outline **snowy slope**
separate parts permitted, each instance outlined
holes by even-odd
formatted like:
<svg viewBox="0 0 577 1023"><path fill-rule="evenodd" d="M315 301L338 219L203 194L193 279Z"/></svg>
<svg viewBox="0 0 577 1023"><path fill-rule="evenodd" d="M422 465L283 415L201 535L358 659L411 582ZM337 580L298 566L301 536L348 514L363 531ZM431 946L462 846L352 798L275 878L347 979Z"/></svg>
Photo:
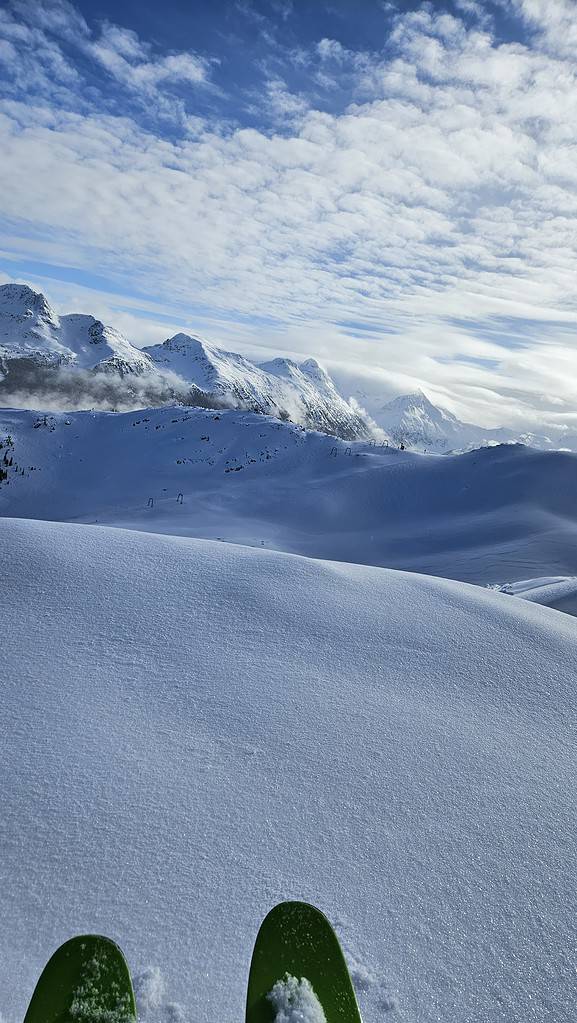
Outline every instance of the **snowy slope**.
<svg viewBox="0 0 577 1023"><path fill-rule="evenodd" d="M498 587L500 592L519 597L523 599L569 613L577 616L577 576L559 576L519 580L512 583L504 583Z"/></svg>
<svg viewBox="0 0 577 1023"><path fill-rule="evenodd" d="M450 451L463 451L491 444L519 442L546 449L554 446L549 437L533 434L520 434L506 428L487 429L461 421L447 410L433 404L421 390L411 394L399 396L387 404L369 403L371 415L397 445L402 443L414 450L442 453Z"/></svg>
<svg viewBox="0 0 577 1023"><path fill-rule="evenodd" d="M43 295L24 285L7 284L0 286L0 369L9 371L11 360L30 360L44 366L69 365L84 369L114 370L123 373L140 373L150 370L151 364L147 357L129 343L120 333L89 315L73 314L58 317Z"/></svg>
<svg viewBox="0 0 577 1023"><path fill-rule="evenodd" d="M480 583L502 583L541 576L577 575L577 462L574 454L536 451L518 446L488 448L458 456L428 456L365 444L349 444L262 416L234 411L207 411L180 407L144 411L136 414L72 413L44 417L30 412L0 411L0 443L11 434L15 447L0 449L0 468L5 455L14 458L7 483L0 484L0 515L97 522L146 530L215 538L331 559L409 569Z"/></svg>
<svg viewBox="0 0 577 1023"><path fill-rule="evenodd" d="M4 520L0 529L3 739L0 750L3 777L11 780L3 792L0 904L0 1010L7 1023L20 1021L40 969L51 950L76 930L104 931L119 940L151 1001L161 969L171 1007L156 1007L149 1020L242 1020L251 945L263 914L279 899L295 897L315 901L337 924L358 986L366 1023L384 1019L442 1023L473 1020L573 1023L576 832L574 734L577 639L572 618L477 587L371 568L320 562L210 542L89 527Z"/></svg>
<svg viewBox="0 0 577 1023"><path fill-rule="evenodd" d="M259 367L238 354L221 349L196 336L180 333L161 344L148 347L143 350L156 366L165 371L171 371L192 386L200 403L246 408L266 414L287 418L313 429L320 429L348 439L371 438L373 432L367 418L340 396L327 373L313 360L308 360L299 366L290 360L278 359Z"/></svg>

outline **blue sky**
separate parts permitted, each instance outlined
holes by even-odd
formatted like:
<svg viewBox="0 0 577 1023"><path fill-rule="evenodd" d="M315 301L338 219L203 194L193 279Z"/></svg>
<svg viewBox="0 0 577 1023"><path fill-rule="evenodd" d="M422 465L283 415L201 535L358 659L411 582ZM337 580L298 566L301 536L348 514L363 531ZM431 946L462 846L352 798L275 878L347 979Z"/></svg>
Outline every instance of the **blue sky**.
<svg viewBox="0 0 577 1023"><path fill-rule="evenodd" d="M352 386L388 395L420 387L458 413L491 425L573 424L576 367L577 67L577 13L573 0L449 0L445 3L321 0L254 0L145 3L141 0L73 4L64 0L10 0L0 11L0 280L23 280L44 291L59 311L91 311L143 346L185 327L256 358L281 353L318 357Z"/></svg>

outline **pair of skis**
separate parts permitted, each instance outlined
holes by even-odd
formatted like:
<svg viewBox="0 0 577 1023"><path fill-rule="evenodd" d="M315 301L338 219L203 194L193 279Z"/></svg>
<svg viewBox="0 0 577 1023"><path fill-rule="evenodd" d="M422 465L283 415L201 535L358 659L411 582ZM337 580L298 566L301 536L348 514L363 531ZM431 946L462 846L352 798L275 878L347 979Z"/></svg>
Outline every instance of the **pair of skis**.
<svg viewBox="0 0 577 1023"><path fill-rule="evenodd" d="M338 940L328 920L317 908L301 902L285 902L276 906L263 921L256 940L250 969L246 1008L246 1023L274 1023L275 1019L289 1020L312 1019L321 1023L362 1023L347 966ZM73 938L60 947L48 962L36 986L24 1023L136 1023L136 1008L130 973L122 951L114 942L102 936L88 935Z"/></svg>

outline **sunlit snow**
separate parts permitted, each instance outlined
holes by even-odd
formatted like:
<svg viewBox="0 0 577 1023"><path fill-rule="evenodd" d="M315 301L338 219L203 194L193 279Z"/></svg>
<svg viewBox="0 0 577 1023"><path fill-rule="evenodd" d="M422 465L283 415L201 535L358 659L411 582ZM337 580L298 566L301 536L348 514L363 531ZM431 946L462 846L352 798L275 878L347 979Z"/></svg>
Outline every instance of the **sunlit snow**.
<svg viewBox="0 0 577 1023"><path fill-rule="evenodd" d="M275 1011L275 1023L326 1023L326 1018L322 1007L307 977L299 979L287 974L284 978L277 981L268 996Z"/></svg>
<svg viewBox="0 0 577 1023"><path fill-rule="evenodd" d="M314 901L335 924L351 964L366 1023L380 1022L386 1007L400 1019L426 1021L509 1020L570 1022L574 1005L573 947L575 932L576 768L574 750L577 650L574 618L480 587L359 565L331 563L222 543L90 526L3 519L0 531L3 690L1 763L3 779L2 845L0 1010L7 1023L20 1021L41 967L54 947L76 932L105 932L122 944L134 974L148 977L148 1005L157 998L159 1018L169 1020L172 1004L183 1019L242 1020L251 947L263 916L281 898ZM160 969L165 995L149 978Z"/></svg>

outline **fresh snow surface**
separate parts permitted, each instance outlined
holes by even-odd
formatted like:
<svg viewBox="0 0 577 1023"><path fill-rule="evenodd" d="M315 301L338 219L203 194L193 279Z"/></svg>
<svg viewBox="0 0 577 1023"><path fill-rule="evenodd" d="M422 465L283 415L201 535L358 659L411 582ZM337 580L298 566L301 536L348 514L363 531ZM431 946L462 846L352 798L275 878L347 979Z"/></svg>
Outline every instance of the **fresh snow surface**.
<svg viewBox="0 0 577 1023"><path fill-rule="evenodd" d="M286 973L284 978L276 982L268 996L275 1011L275 1023L326 1023L326 1018L322 1007L310 983L307 978L297 978Z"/></svg>
<svg viewBox="0 0 577 1023"><path fill-rule="evenodd" d="M575 736L577 637L572 617L480 587L375 568L318 561L227 544L90 526L4 519L0 527L2 670L2 842L0 900L0 1012L5 1023L18 1023L48 954L74 932L106 932L126 950L148 1020L241 1021L253 941L265 913L282 899L304 899L318 905L335 924L351 966L366 1023L384 1019L442 1023L574 1022L575 871L577 842Z"/></svg>
<svg viewBox="0 0 577 1023"><path fill-rule="evenodd" d="M131 413L62 413L44 417L32 412L0 410L0 444L9 435L15 440L8 483L0 483L0 515L87 522L216 539L331 559L407 569L484 584L549 575L577 575L577 457L571 453L545 452L509 445L452 456L426 456L362 443L352 445L263 416L235 411L219 412L178 407Z"/></svg>

